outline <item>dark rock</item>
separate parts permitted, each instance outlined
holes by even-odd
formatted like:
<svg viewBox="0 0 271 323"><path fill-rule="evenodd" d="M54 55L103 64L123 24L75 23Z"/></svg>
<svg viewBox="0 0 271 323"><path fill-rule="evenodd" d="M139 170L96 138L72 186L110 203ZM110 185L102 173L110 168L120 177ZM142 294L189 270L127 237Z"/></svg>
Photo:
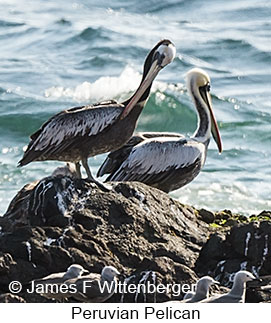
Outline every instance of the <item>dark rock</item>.
<svg viewBox="0 0 271 323"><path fill-rule="evenodd" d="M10 277L13 271L16 271L17 267L17 263L13 260L12 256L8 253L4 253L0 252L0 278L1 276L0 285L0 290L4 290L11 280Z"/></svg>
<svg viewBox="0 0 271 323"><path fill-rule="evenodd" d="M70 224L69 207L73 208L80 207L80 198L84 196L84 194L90 194L94 184L84 180L74 179L68 176L50 176L41 180L25 185L17 194L11 202L6 213L0 219L0 225L4 232L13 230L18 227L27 225L36 226L54 226L65 227Z"/></svg>
<svg viewBox="0 0 271 323"><path fill-rule="evenodd" d="M28 302L49 302L43 297L36 294L26 294L25 287L31 280L43 277L51 273L64 271L73 263L80 264L90 271L99 273L105 265L112 265L129 275L125 282L139 284L190 284L195 283L199 276L210 274L226 286L230 288L234 272L243 268L264 276L271 273L270 245L271 221L256 222L223 228L215 228L206 224L217 220L217 214L202 209L198 211L192 207L183 205L163 192L140 183L112 183L113 189L106 193L89 181L57 176L59 177L48 177L21 191L22 196L17 196L0 222L2 229L0 237L0 289L2 293L9 293L8 285L11 280L18 280L25 286L20 295ZM147 294L143 292L126 294L117 293L108 301L113 302L151 302L155 301L160 302L174 298L181 299L184 293L175 294L170 290L163 293ZM253 291L256 296L254 301L264 301L263 292L258 292L255 287L248 294L248 299L253 301ZM229 221L234 218L230 211L224 210L219 216L218 221Z"/></svg>
<svg viewBox="0 0 271 323"><path fill-rule="evenodd" d="M232 217L232 212L229 210L225 210L217 212L216 213L215 215L216 219L221 220L227 220Z"/></svg>
<svg viewBox="0 0 271 323"><path fill-rule="evenodd" d="M20 190L12 200L6 212L3 217L0 217L0 227L1 225L3 231L12 231L14 227L18 227L28 225L29 223L29 215L28 208L29 200L29 196L34 189L38 182L39 181L35 181L35 182L27 184Z"/></svg>
<svg viewBox="0 0 271 323"><path fill-rule="evenodd" d="M231 218L227 220L226 221L224 225L227 226L231 227L235 226L240 222L236 219Z"/></svg>
<svg viewBox="0 0 271 323"><path fill-rule="evenodd" d="M257 217L260 218L265 218L267 220L271 220L271 211L267 211L266 210L262 211L260 214L259 213Z"/></svg>
<svg viewBox="0 0 271 323"><path fill-rule="evenodd" d="M203 221L207 223L213 223L215 219L215 217L214 213L204 209L200 209L199 212L199 214Z"/></svg>
<svg viewBox="0 0 271 323"><path fill-rule="evenodd" d="M211 269L216 267L217 263L226 257L226 253L227 245L225 239L225 235L222 233L213 233L215 234L211 234L205 245L203 247L200 252L200 256L196 264L196 270L203 275L207 274Z"/></svg>
<svg viewBox="0 0 271 323"><path fill-rule="evenodd" d="M0 294L0 303L26 303L26 301L21 297L20 296L9 293L5 293L7 294Z"/></svg>
<svg viewBox="0 0 271 323"><path fill-rule="evenodd" d="M271 265L271 259L270 255L271 245L271 221L264 221L262 222L254 222L246 224L240 224L231 228L227 233L223 235L216 233L212 236L210 238L202 249L196 265L196 269L201 275L210 274L218 280L225 286L230 287L232 286L233 278L236 271L243 270L251 271L255 276L270 275ZM247 301L253 302L265 301L266 299L263 292L256 292L254 288L247 293ZM254 294L256 298L252 298Z"/></svg>
<svg viewBox="0 0 271 323"><path fill-rule="evenodd" d="M3 263L8 263L8 256L12 265L13 271L8 272L8 265L4 266L5 270L0 271L0 280L4 282L3 291L8 291L8 281L17 279L23 284L27 284L31 279L39 278L54 272L65 271L69 265L76 262L93 272L100 272L104 265L113 265L122 271L135 275L134 279L140 281L145 277L142 273L150 272L157 277L156 282L193 282L198 278L192 269L197 259L202 245L206 242L208 234L208 225L197 218L196 212L192 207L184 206L171 198L166 194L143 184L131 183L124 183L114 184L114 189L106 193L102 191L93 184L82 180L73 180L65 178L47 178L38 183L28 195L28 215L20 225L5 227L0 238L0 250L6 257ZM154 296L138 295L137 300L153 301ZM168 300L172 294L156 295L157 301ZM115 295L112 301L120 301L121 295ZM130 295L122 301L131 301L135 295ZM29 301L34 300L28 294L24 294L25 299ZM10 212L3 217L10 217ZM63 202L60 208L59 199ZM18 223L21 217L17 217Z"/></svg>

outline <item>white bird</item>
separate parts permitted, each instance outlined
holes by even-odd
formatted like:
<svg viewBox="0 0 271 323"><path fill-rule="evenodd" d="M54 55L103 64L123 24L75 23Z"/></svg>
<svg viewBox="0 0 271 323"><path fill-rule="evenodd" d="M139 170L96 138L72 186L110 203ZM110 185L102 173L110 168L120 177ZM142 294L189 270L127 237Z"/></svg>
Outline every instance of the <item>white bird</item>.
<svg viewBox="0 0 271 323"><path fill-rule="evenodd" d="M246 282L254 280L258 280L257 279L254 275L247 271L241 271L237 272L234 278L234 282L232 288L228 293L221 295L215 295L211 297L201 301L200 303L244 303L245 301L246 287Z"/></svg>
<svg viewBox="0 0 271 323"><path fill-rule="evenodd" d="M53 171L51 176L53 177L60 176L65 177L63 176L68 176L72 178L76 178L77 176L76 168L74 164L69 162L67 162L65 166L62 166L58 167Z"/></svg>
<svg viewBox="0 0 271 323"><path fill-rule="evenodd" d="M265 286L261 286L260 289L263 290L271 290L271 285L267 285Z"/></svg>
<svg viewBox="0 0 271 323"><path fill-rule="evenodd" d="M209 289L211 285L216 284L220 284L220 283L209 276L205 276L201 278L197 281L196 289L195 292L190 292L186 294L185 295L183 300L179 301L170 301L170 303L195 303L205 299L209 297Z"/></svg>
<svg viewBox="0 0 271 323"><path fill-rule="evenodd" d="M66 282L68 280L81 277L82 274L87 273L89 272L80 265L76 264L73 264L68 268L66 272L64 272L54 273L42 278L33 280L31 283L34 287L37 292L43 296L49 299L53 299L60 300L67 298L66 293L67 292L63 293L60 291L60 286Z"/></svg>
<svg viewBox="0 0 271 323"><path fill-rule="evenodd" d="M72 297L78 301L95 303L98 302L103 302L110 298L114 294L117 281L116 277L121 274L116 268L112 266L105 266L102 270L101 274L97 274L93 273L85 276L73 279L66 281L67 286L71 285L75 287L76 293L70 293L67 297Z"/></svg>
<svg viewBox="0 0 271 323"><path fill-rule="evenodd" d="M188 296L184 298L182 302L189 303L193 303L198 302L209 297L209 290L211 285L216 284L220 284L220 283L209 276L205 276L201 278L200 278L197 283L196 288L194 295L190 295L193 297L188 298Z"/></svg>
<svg viewBox="0 0 271 323"><path fill-rule="evenodd" d="M98 172L99 177L109 172L109 175L105 181L139 181L167 192L175 190L189 183L197 176L204 165L211 134L212 134L217 144L219 152L222 152L222 144L216 120L213 112L210 93L210 78L206 72L198 68L194 68L187 73L187 88L193 100L199 116L198 126L193 136L189 138L186 138L180 134L158 133L148 136L144 133L139 136L133 137L128 143L118 150L110 153Z"/></svg>
<svg viewBox="0 0 271 323"><path fill-rule="evenodd" d="M183 300L187 300L192 298L195 294L195 292L188 292L184 295Z"/></svg>

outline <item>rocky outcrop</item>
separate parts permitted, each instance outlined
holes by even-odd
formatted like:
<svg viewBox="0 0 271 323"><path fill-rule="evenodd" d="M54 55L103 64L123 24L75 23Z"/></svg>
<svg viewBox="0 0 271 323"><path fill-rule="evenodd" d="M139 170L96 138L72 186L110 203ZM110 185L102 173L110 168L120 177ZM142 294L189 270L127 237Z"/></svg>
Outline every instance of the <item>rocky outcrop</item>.
<svg viewBox="0 0 271 323"><path fill-rule="evenodd" d="M230 286L230 280L225 277L237 271L246 264L248 270L253 270L252 265L260 275L271 274L270 249L270 222L243 224L229 228L214 228L209 224L213 217L206 211L198 211L192 207L183 205L162 192L140 183L113 183L110 192L104 192L94 184L84 180L78 180L63 176L48 177L30 186L26 186L12 202L7 212L0 220L2 231L0 238L0 292L7 294L9 281L16 280L26 286L30 280L46 276L51 273L64 271L73 263L79 263L91 272L100 272L104 265L112 265L129 276L126 280L127 283L145 283L150 282L154 284L194 283L199 275L211 273L225 285ZM143 293L131 294L116 293L110 300L116 302L151 302L155 301L160 302L172 299L174 293L170 290L164 293L147 295ZM28 302L47 301L43 297L36 294L27 294L24 289L19 295ZM266 299L257 297L257 301ZM254 286L252 294L256 292Z"/></svg>
<svg viewBox="0 0 271 323"><path fill-rule="evenodd" d="M224 232L217 232L212 234L202 249L196 264L196 271L201 275L210 274L218 280L225 286L230 287L233 281L233 274L239 270L247 270L251 272L256 276L264 276L263 286L271 281L271 221L264 220L261 222L257 221L248 223L239 223ZM258 301L270 299L271 293L264 294L260 292L251 294L249 291L246 299L253 301L260 300Z"/></svg>
<svg viewBox="0 0 271 323"><path fill-rule="evenodd" d="M8 293L0 295L0 303L23 303L27 302L21 297L16 295L14 295L10 293Z"/></svg>

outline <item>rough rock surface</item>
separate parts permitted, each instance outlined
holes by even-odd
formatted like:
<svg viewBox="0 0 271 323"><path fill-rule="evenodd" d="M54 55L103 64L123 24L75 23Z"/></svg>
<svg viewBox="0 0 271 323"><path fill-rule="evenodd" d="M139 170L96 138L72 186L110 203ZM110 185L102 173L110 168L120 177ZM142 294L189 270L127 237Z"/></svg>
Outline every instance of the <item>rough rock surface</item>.
<svg viewBox="0 0 271 323"><path fill-rule="evenodd" d="M27 302L21 297L16 295L14 295L10 293L8 293L0 295L0 303L23 303Z"/></svg>
<svg viewBox="0 0 271 323"><path fill-rule="evenodd" d="M215 229L208 224L214 217L205 210L203 215L192 207L183 205L162 192L140 183L114 183L111 192L104 192L95 185L84 180L72 180L70 177L48 177L32 185L25 187L13 200L6 214L0 220L1 231L0 236L0 294L8 293L8 283L13 280L20 281L24 286L23 291L17 295L29 302L43 302L48 300L39 295L26 293L25 288L30 280L46 276L51 273L64 271L73 263L79 263L91 272L100 272L104 265L112 265L130 277L125 280L130 283L145 283L150 282L155 284L194 283L199 275L211 273L225 285L230 287L230 275L243 267L262 275L271 275L270 247L271 239L271 222L267 221L236 226L226 229ZM133 294L115 294L109 302L162 302L173 298L173 292L170 290L165 293L147 295L143 293ZM267 301L268 292L256 292L257 287L253 286L249 301ZM182 295L176 298L181 299Z"/></svg>
<svg viewBox="0 0 271 323"><path fill-rule="evenodd" d="M250 271L256 276L266 276L263 283L266 284L270 282L271 277L267 277L271 274L271 222L264 220L261 222L254 222L242 224L237 224L230 229L223 233L219 232L212 234L202 249L196 264L196 271L201 275L210 274L218 280L225 286L230 287L233 281L233 274L240 269ZM271 293L266 292L266 294L260 293L252 293L248 291L247 299L253 301L269 300Z"/></svg>

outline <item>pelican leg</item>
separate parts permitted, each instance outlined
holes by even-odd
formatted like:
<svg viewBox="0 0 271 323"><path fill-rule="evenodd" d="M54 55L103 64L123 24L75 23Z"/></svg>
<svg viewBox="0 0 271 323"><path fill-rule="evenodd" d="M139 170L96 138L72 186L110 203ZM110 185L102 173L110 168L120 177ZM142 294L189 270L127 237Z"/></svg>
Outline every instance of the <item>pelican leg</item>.
<svg viewBox="0 0 271 323"><path fill-rule="evenodd" d="M76 172L78 178L82 178L81 172L80 168L81 168L80 162L76 162L75 164Z"/></svg>
<svg viewBox="0 0 271 323"><path fill-rule="evenodd" d="M95 179L94 178L91 173L90 169L87 162L87 158L83 158L85 159L82 159L82 164L86 171L88 177L86 178L89 180L92 182L93 182L100 188L104 191L108 192L110 191L109 187L108 187L102 183L98 181Z"/></svg>
<svg viewBox="0 0 271 323"><path fill-rule="evenodd" d="M85 158L83 159L82 160L82 164L85 169L87 174L87 178L92 181L96 181L95 180L91 173L90 169L88 165L87 159Z"/></svg>

